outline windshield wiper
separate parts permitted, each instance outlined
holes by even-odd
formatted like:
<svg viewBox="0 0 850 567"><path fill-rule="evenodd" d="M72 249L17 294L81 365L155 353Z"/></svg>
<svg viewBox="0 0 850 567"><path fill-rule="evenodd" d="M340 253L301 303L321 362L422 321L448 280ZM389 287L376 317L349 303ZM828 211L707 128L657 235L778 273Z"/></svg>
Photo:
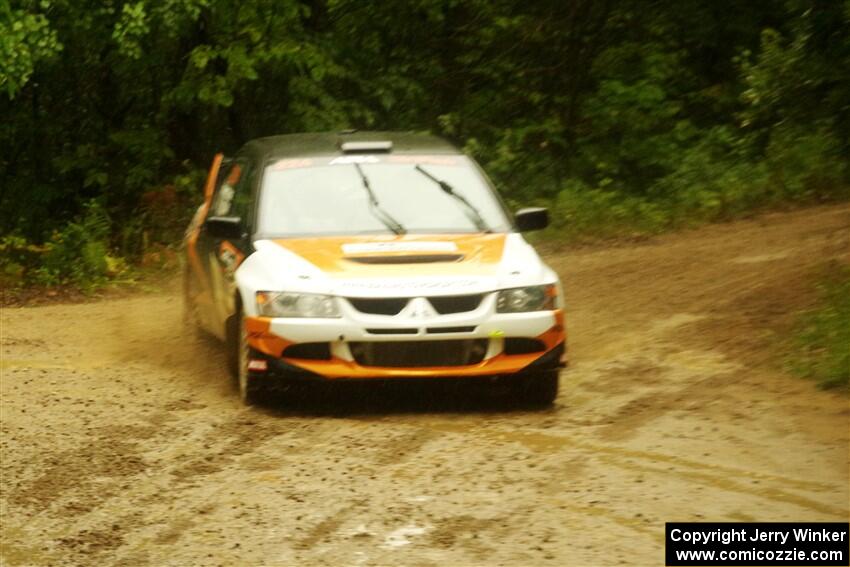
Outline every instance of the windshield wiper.
<svg viewBox="0 0 850 567"><path fill-rule="evenodd" d="M492 232L478 209L473 205L463 196L457 193L449 183L436 177L417 164L414 168L422 174L435 183L447 194L454 198L464 206L468 217L473 223L479 231L487 233Z"/></svg>
<svg viewBox="0 0 850 567"><path fill-rule="evenodd" d="M379 220L388 228L397 235L405 234L406 230L401 224L388 213L381 208L379 202L372 189L368 179L358 163L353 163L358 172L362 180L363 185L369 195L370 205L370 209L375 217Z"/></svg>

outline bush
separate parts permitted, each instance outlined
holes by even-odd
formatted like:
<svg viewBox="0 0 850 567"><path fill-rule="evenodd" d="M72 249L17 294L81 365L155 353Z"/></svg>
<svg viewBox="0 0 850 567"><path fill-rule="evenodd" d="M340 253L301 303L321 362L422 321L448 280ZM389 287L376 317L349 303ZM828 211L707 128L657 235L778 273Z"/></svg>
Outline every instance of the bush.
<svg viewBox="0 0 850 567"><path fill-rule="evenodd" d="M603 178L596 188L576 179L568 180L554 199L546 202L552 210L552 228L546 233L549 237L567 240L653 234L672 228L734 218L757 210L779 205L841 199L850 196L850 188L845 180L848 173L846 162L838 156L840 145L829 128L818 129L812 133L789 127L778 127L771 131L764 157L753 156L752 141L740 132L729 127L719 126L705 130L686 147L681 148L670 162L674 168L653 183L646 192L635 192L621 182L610 178Z"/></svg>
<svg viewBox="0 0 850 567"><path fill-rule="evenodd" d="M0 284L4 288L17 288L26 282L27 267L37 265L47 247L34 245L18 234L11 234L0 238Z"/></svg>
<svg viewBox="0 0 850 567"><path fill-rule="evenodd" d="M812 131L782 126L775 128L771 133L766 153L766 158L776 189L773 200L801 201L806 200L820 200L847 196L847 186L844 180L847 174L847 163L841 154L841 146L831 128L824 126L817 127Z"/></svg>
<svg viewBox="0 0 850 567"><path fill-rule="evenodd" d="M550 237L565 238L569 240L582 240L590 238L602 238L630 234L653 234L661 231L671 223L670 213L663 204L653 202L646 198L627 194L621 191L598 188L590 188L576 180L567 183L551 205L552 227L548 233Z"/></svg>
<svg viewBox="0 0 850 567"><path fill-rule="evenodd" d="M802 315L799 320L794 338L793 358L790 363L793 370L804 377L816 380L822 388L850 387L850 265L840 265L829 273L818 286L820 298L818 307Z"/></svg>
<svg viewBox="0 0 850 567"><path fill-rule="evenodd" d="M95 201L85 205L85 212L81 218L54 232L43 248L38 267L34 269L28 279L33 283L40 285L72 284L84 290L91 290L106 282L107 278L123 268L123 262L109 255L109 240L111 226L109 218L101 207Z"/></svg>

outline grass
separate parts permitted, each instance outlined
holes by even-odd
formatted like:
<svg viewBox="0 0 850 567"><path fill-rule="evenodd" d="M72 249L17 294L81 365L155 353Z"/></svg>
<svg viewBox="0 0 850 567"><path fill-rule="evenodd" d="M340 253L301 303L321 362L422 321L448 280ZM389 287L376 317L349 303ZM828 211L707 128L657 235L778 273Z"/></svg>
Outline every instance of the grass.
<svg viewBox="0 0 850 567"><path fill-rule="evenodd" d="M792 343L792 351L790 355L790 366L794 372L804 377L814 380L823 388L850 389L850 264L834 264L830 265L826 274L818 284L819 300L816 307L804 313L799 317Z"/></svg>

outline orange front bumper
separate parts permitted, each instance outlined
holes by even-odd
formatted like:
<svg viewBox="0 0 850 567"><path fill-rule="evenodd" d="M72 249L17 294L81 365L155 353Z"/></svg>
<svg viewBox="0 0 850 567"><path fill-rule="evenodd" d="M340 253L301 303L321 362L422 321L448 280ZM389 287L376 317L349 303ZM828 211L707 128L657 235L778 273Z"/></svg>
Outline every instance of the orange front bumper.
<svg viewBox="0 0 850 567"><path fill-rule="evenodd" d="M519 372L550 353L560 345L566 344L566 333L563 312L559 310L555 313L555 325L537 337L545 346L545 351L516 355L499 354L473 365L457 366L409 367L377 367L360 365L356 361L333 357L329 360L316 360L281 357L283 350L294 343L270 332L270 319L261 317L250 317L246 319L246 329L248 333L248 343L253 349L267 356L275 358L304 371L329 379L400 378L404 377L417 378L437 376L444 377L485 376L510 374ZM561 366L566 365L566 350L565 347L559 361Z"/></svg>

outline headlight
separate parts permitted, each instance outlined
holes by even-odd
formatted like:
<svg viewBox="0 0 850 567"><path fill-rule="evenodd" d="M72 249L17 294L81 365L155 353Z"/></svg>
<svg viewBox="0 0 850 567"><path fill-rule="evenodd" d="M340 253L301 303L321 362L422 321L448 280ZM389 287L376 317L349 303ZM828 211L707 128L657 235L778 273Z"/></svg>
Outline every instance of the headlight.
<svg viewBox="0 0 850 567"><path fill-rule="evenodd" d="M556 308L557 289L553 283L549 285L533 286L503 290L498 293L496 305L498 313L512 313L551 310Z"/></svg>
<svg viewBox="0 0 850 567"><path fill-rule="evenodd" d="M259 315L269 317L300 317L323 318L336 318L341 316L334 296L304 293L282 292L271 292L261 291L256 293L257 306Z"/></svg>

